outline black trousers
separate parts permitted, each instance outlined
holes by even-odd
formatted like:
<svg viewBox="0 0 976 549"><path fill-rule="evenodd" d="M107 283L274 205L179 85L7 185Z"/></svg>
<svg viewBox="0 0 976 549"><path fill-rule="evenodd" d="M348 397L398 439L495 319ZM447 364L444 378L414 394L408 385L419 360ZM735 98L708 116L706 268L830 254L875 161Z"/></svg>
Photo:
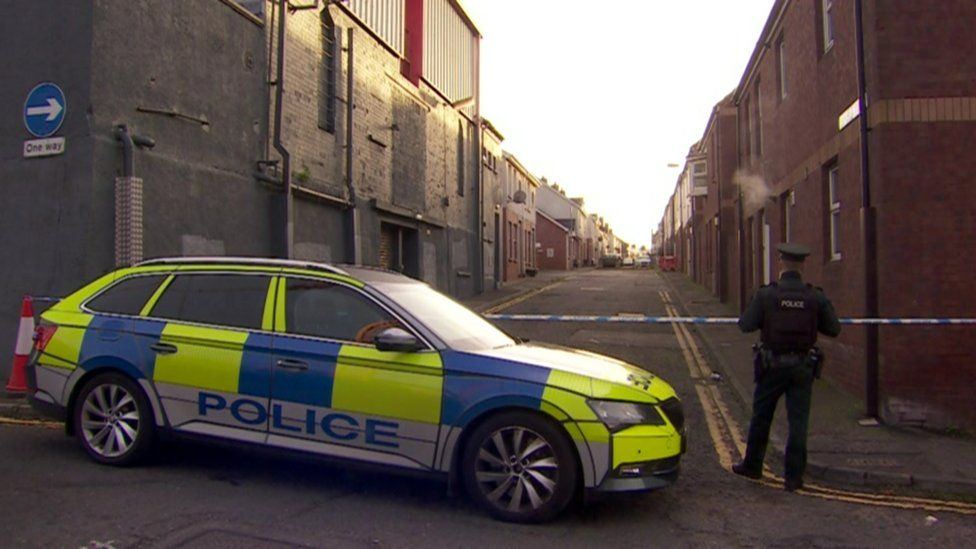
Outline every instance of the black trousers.
<svg viewBox="0 0 976 549"><path fill-rule="evenodd" d="M768 442L771 425L779 398L785 393L789 427L789 433L785 455L785 476L787 481L802 480L806 465L807 453L807 438L813 379L813 369L803 364L794 366L775 367L766 370L756 384L753 406L753 411L749 429L746 454L743 464L752 471L761 471Z"/></svg>

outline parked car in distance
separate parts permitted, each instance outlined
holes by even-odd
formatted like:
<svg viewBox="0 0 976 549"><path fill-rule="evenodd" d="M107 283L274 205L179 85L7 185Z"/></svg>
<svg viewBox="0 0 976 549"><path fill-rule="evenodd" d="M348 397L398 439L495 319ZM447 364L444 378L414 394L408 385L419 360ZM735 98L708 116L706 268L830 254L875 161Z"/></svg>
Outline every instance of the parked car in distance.
<svg viewBox="0 0 976 549"><path fill-rule="evenodd" d="M637 257L636 262L636 267L648 267L648 268L652 266L651 258L647 255L642 255Z"/></svg>
<svg viewBox="0 0 976 549"><path fill-rule="evenodd" d="M627 257L622 259L622 265L625 267L632 267L635 265L635 261L633 257Z"/></svg>

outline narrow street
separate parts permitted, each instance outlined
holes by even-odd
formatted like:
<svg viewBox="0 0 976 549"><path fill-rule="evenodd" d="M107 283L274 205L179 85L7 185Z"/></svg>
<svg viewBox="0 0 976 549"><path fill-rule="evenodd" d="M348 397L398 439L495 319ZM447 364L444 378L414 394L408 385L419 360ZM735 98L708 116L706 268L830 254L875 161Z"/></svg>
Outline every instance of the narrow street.
<svg viewBox="0 0 976 549"><path fill-rule="evenodd" d="M464 498L448 496L443 485L425 480L348 470L285 458L184 442L162 446L160 455L148 466L122 470L94 465L59 429L35 425L0 424L0 474L4 480L0 537L9 546L112 547L225 546L274 547L297 546L377 547L546 546L722 546L823 547L880 546L894 547L957 546L976 535L974 516L941 512L933 523L925 510L883 507L783 492L777 483L754 483L734 476L721 465L736 448L735 434L723 430L714 413L744 427L748 417L723 382L713 382L694 357L709 359L671 325L597 324L503 321L503 328L520 337L577 347L621 358L658 374L673 385L684 402L689 440L679 482L670 489L634 497L611 498L574 509L553 523L540 526L519 526L492 521ZM505 309L506 313L669 315L669 284L657 271L625 269L579 271L525 300ZM713 395L703 409L701 394Z"/></svg>

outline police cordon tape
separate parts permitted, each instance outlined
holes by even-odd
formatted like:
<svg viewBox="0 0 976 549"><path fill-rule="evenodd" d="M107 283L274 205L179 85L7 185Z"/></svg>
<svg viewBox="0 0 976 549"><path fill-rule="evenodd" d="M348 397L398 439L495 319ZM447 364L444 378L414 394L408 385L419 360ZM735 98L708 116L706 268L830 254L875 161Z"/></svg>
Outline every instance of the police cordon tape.
<svg viewBox="0 0 976 549"><path fill-rule="evenodd" d="M624 315L606 316L584 315L515 314L488 314L483 317L490 320L523 321L589 322L604 323L620 323L665 324L675 323L690 324L734 324L739 320L733 317L687 317L665 316ZM886 325L976 325L976 318L840 318L840 324L863 325L871 324Z"/></svg>
<svg viewBox="0 0 976 549"><path fill-rule="evenodd" d="M633 314L625 314L609 316L603 315L560 315L538 314L483 314L484 318L492 320L533 321L586 322L665 324L672 323L697 324L736 324L738 319L734 317L686 317L648 316ZM874 324L881 325L976 325L976 318L842 318L838 320L841 324L862 325ZM59 302L62 297L32 296L33 302Z"/></svg>

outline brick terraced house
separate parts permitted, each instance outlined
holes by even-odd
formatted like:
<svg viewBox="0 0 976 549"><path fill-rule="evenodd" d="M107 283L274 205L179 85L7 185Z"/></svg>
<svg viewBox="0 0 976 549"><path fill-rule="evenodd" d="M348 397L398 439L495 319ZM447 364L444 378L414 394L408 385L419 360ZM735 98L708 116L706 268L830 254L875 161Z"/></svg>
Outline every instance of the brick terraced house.
<svg viewBox="0 0 976 549"><path fill-rule="evenodd" d="M703 161L707 190L691 191L694 211L688 227L682 227L677 193L660 226L662 253L685 252L681 268L726 301L742 306L759 286L775 278L775 244L785 241L804 243L814 251L805 264L805 278L824 288L842 317L921 318L973 317L976 312L976 284L971 267L976 250L976 158L969 149L976 138L976 59L971 54L976 4L969 0L918 2L907 0L777 0L730 102L717 105L703 139L689 155L688 167ZM890 423L976 431L976 409L972 405L972 388L976 382L976 333L973 326L846 326L840 338L822 342L830 360L825 375L848 390L865 396L866 410ZM728 150L736 151L731 185L721 183L730 176ZM730 128L729 108L734 109L735 137L716 127ZM859 68L863 75L864 108L860 106ZM858 36L863 36L863 54L858 54Z"/></svg>

